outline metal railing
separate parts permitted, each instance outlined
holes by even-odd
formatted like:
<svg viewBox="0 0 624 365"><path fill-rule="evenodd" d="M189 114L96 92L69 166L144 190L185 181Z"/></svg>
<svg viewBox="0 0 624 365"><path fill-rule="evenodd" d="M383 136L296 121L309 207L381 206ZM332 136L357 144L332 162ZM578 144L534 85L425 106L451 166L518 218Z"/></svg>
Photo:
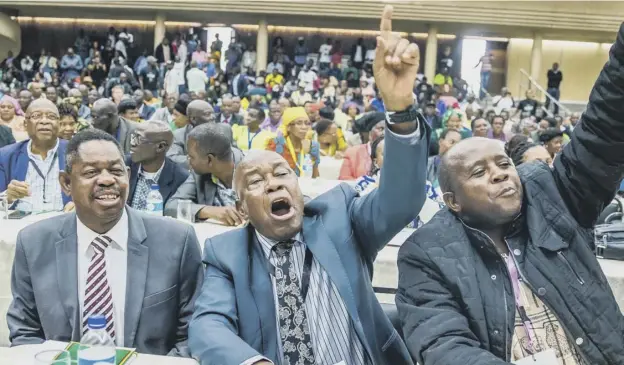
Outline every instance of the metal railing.
<svg viewBox="0 0 624 365"><path fill-rule="evenodd" d="M539 91L553 104L558 106L560 112L563 111L568 115L572 114L570 110L562 104L551 95L533 78L531 76L527 71L521 68L519 71L521 76L524 76L529 82L529 90L533 86ZM546 112L549 117L553 117L553 113L550 112L546 107L542 105L541 109ZM523 95L522 90L521 89L518 96ZM519 82L521 88L522 86L523 82Z"/></svg>

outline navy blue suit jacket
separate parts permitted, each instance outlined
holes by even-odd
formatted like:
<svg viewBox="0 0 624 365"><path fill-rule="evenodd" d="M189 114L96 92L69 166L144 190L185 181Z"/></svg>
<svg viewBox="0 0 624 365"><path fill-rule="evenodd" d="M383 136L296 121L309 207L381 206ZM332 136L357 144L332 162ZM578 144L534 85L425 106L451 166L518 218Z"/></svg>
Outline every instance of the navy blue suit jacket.
<svg viewBox="0 0 624 365"><path fill-rule="evenodd" d="M27 152L29 139L0 148L0 192L5 191L12 180L25 181L29 164L28 150ZM67 140L59 139L58 157L59 171L65 171L65 159L67 144ZM71 201L71 198L63 193L62 196L64 205Z"/></svg>
<svg viewBox="0 0 624 365"><path fill-rule="evenodd" d="M165 164L158 180L159 187L159 191L163 199L163 206L165 205L171 196L173 196L180 186L189 177L189 172L168 158L165 158ZM127 203L129 206L132 202L138 180L140 163L133 163L130 157L126 155L126 163L130 170L130 188Z"/></svg>
<svg viewBox="0 0 624 365"><path fill-rule="evenodd" d="M385 144L385 163L381 173L381 187L361 198L348 184L342 184L306 204L303 222L303 240L337 288L371 364L379 365L413 364L405 345L378 302L372 287L373 263L379 251L402 229L419 214L425 198L425 178L430 132L422 119L420 125L420 138L399 136L386 131ZM255 356L261 355L275 362L279 357L275 307L272 284L263 253L254 233L254 227L249 226L207 239L203 253L206 267L204 284L195 305L194 315L189 327L189 346L192 356L203 364L238 365Z"/></svg>

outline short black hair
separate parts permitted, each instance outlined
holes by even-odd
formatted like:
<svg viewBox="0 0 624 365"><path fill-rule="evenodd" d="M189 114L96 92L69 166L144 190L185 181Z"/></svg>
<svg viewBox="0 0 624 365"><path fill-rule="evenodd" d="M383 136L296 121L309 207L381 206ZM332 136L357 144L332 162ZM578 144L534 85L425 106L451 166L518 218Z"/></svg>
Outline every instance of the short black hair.
<svg viewBox="0 0 624 365"><path fill-rule="evenodd" d="M333 121L332 120L324 119L320 119L316 124L313 129L315 130L318 136L319 136L326 132L330 127L333 123Z"/></svg>
<svg viewBox="0 0 624 365"><path fill-rule="evenodd" d="M549 128L556 128L558 124L557 120L555 118L547 117L542 119L545 120L549 123Z"/></svg>
<svg viewBox="0 0 624 365"><path fill-rule="evenodd" d="M205 123L198 126L194 127L188 135L188 139L195 141L200 152L205 155L211 154L220 160L228 160L232 158L232 142L233 140L231 127L229 125L220 123Z"/></svg>
<svg viewBox="0 0 624 365"><path fill-rule="evenodd" d="M319 110L319 114L321 118L323 118L328 119L333 121L335 118L335 116L334 109L328 106L325 106Z"/></svg>
<svg viewBox="0 0 624 365"><path fill-rule="evenodd" d="M370 132L376 124L386 119L385 113L381 112L369 112L362 114L359 118L354 121L352 128L354 133Z"/></svg>
<svg viewBox="0 0 624 365"><path fill-rule="evenodd" d="M118 106L118 114L122 114L129 110L133 109L137 109L137 105L135 101L131 98L127 99L122 99Z"/></svg>
<svg viewBox="0 0 624 365"><path fill-rule="evenodd" d="M257 118L261 121L263 121L266 117L266 113L265 115L264 109L256 104L252 104L252 105L248 107L248 111L251 110L255 110L258 112L258 116Z"/></svg>
<svg viewBox="0 0 624 365"><path fill-rule="evenodd" d="M563 136L563 132L555 128L550 128L541 132L539 136L539 140L542 144L550 142L553 139L557 137L561 137Z"/></svg>
<svg viewBox="0 0 624 365"><path fill-rule="evenodd" d="M82 144L92 141L107 141L115 144L123 160L124 153L121 146L113 136L101 130L94 128L90 128L79 132L72 137L67 146L65 161L65 170L67 173L71 173L74 163L79 156L78 150Z"/></svg>
<svg viewBox="0 0 624 365"><path fill-rule="evenodd" d="M446 138L446 137L449 132L453 132L458 134L460 135L460 139L464 138L463 137L460 132L454 129L445 129L440 133L438 141L439 140L442 140Z"/></svg>
<svg viewBox="0 0 624 365"><path fill-rule="evenodd" d="M528 141L524 141L514 146L507 154L512 160L515 166L521 165L524 161L524 156L527 151L532 148L539 146L536 144Z"/></svg>
<svg viewBox="0 0 624 365"><path fill-rule="evenodd" d="M78 119L78 114L76 108L71 104L67 103L63 103L58 106L59 114L60 117L70 116L74 118L73 119L77 121Z"/></svg>

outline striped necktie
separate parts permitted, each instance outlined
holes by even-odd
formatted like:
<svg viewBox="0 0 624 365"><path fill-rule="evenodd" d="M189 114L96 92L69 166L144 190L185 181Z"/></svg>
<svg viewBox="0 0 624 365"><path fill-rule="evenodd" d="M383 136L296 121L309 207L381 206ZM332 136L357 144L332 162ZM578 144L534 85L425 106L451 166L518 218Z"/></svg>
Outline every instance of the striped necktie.
<svg viewBox="0 0 624 365"><path fill-rule="evenodd" d="M108 236L102 235L95 238L91 244L94 250L88 270L84 300L83 321L83 337L88 329L87 323L89 316L96 315L104 315L107 320L106 330L114 341L115 339L115 327L114 323L112 294L107 277L105 255L105 249L109 246L112 241Z"/></svg>

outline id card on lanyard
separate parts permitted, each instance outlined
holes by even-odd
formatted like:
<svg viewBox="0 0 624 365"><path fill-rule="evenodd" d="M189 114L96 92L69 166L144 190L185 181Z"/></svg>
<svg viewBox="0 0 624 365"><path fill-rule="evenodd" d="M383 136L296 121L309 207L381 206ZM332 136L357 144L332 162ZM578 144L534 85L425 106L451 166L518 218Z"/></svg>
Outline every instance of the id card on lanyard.
<svg viewBox="0 0 624 365"><path fill-rule="evenodd" d="M252 146L252 143L254 139L261 131L262 130L258 130L252 137L248 128L248 150L251 150Z"/></svg>
<svg viewBox="0 0 624 365"><path fill-rule="evenodd" d="M43 181L43 203L46 203L44 204L50 203L47 199L46 191L47 189L47 175L49 174L57 160L58 156L58 150L54 155L52 160L45 174L42 172L36 162L31 158L29 158L29 164L32 166L35 171Z"/></svg>

